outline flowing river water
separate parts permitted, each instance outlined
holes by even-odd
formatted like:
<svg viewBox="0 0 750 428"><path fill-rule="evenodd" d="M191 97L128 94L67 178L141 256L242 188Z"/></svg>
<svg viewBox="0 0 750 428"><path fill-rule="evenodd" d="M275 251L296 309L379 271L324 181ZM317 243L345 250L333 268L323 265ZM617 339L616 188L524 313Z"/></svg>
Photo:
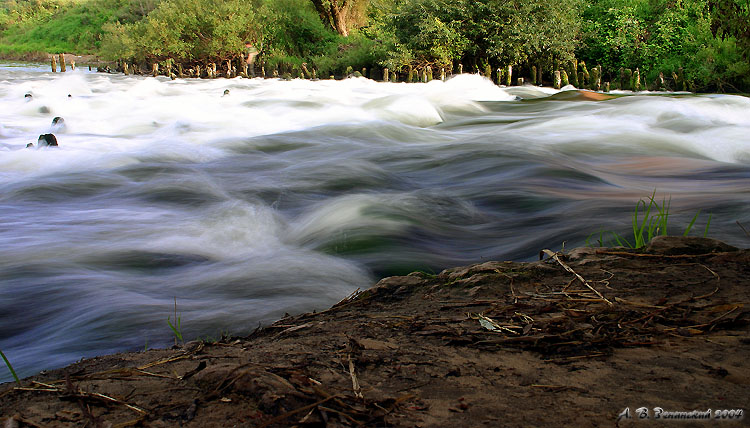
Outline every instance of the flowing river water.
<svg viewBox="0 0 750 428"><path fill-rule="evenodd" d="M166 319L174 320L174 301L185 339L217 337L224 333L244 334L287 313L323 309L360 288L369 287L381 277L418 270L436 272L447 267L489 260L531 260L544 248L556 250L584 245L588 235L605 229L627 234L636 202L656 192L656 200L671 199L670 234L680 234L700 209L692 235L702 235L710 212L710 236L744 247L750 240L735 222L750 226L750 99L744 96L630 93L603 101L587 100L576 92L530 87L501 88L474 74L423 84L384 83L358 78L336 81L237 79L204 80L155 78L91 73L86 70L53 74L41 65L0 64L0 346L21 376L99 354L166 346L175 341ZM57 136L59 148L25 148L49 131ZM0 382L12 379L0 363ZM64 117L64 126L51 124L56 116Z"/></svg>

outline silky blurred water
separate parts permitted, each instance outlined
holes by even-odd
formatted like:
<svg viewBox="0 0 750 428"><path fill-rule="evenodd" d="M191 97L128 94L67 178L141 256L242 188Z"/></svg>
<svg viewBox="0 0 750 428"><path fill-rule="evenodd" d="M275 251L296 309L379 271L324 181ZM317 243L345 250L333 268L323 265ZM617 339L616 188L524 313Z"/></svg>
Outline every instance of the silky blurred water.
<svg viewBox="0 0 750 428"><path fill-rule="evenodd" d="M223 332L244 334L287 313L324 309L357 289L371 286L378 278L419 269L436 272L447 267L493 259L529 260L544 248L576 247L600 229L627 233L635 202L656 192L658 201L671 198L671 233L680 234L696 212L702 210L692 234L701 235L711 212L710 236L744 247L749 239L735 222L750 226L750 99L736 95L627 94L605 101L588 101L575 92L529 87L504 89L472 74L426 84L380 83L361 78L342 81L288 81L255 79L209 80L152 78L90 73L86 70L51 74L42 65L0 64L0 346L22 376L99 354L169 345L173 339L166 320L173 315L175 298L185 338L217 337ZM56 134L60 148L24 148L48 131ZM51 125L56 116L64 117L64 127ZM0 365L0 381L12 379Z"/></svg>

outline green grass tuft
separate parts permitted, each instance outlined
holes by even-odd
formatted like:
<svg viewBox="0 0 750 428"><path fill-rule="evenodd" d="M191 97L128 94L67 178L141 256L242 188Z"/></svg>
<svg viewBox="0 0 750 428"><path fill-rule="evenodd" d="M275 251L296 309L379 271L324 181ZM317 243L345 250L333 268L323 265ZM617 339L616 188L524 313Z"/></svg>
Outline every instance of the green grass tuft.
<svg viewBox="0 0 750 428"><path fill-rule="evenodd" d="M660 205L655 199L656 190L646 199L640 199L636 205L632 218L632 230L633 234L632 241L613 231L606 231L600 230L597 242L599 246L604 246L604 239L606 234L610 234L613 238L614 243L620 246L637 249L646 246L656 235L668 236L667 230L670 213L671 196L669 200L663 199ZM683 236L688 236L700 213L700 209L693 218L683 233ZM712 216L710 214L705 228L703 236L707 236ZM590 238L598 232L596 232L589 235L586 239L586 245L591 247Z"/></svg>
<svg viewBox="0 0 750 428"><path fill-rule="evenodd" d="M175 337L175 346L179 345L178 344L178 340L184 347L184 342L181 329L181 318L177 314L177 309L176 296L174 302L174 311L175 321L174 325L171 321L171 316L168 316L167 322Z"/></svg>

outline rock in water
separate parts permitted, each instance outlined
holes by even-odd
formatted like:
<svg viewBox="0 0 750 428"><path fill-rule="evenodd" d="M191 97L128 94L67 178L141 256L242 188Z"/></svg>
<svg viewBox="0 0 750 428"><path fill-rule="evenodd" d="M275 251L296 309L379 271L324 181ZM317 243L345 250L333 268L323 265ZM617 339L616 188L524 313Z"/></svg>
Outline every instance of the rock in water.
<svg viewBox="0 0 750 428"><path fill-rule="evenodd" d="M58 116L58 117L53 118L52 123L51 125L53 130L61 131L61 132L65 130L66 126L64 118Z"/></svg>
<svg viewBox="0 0 750 428"><path fill-rule="evenodd" d="M56 138L54 134L43 134L39 136L38 141L38 146L41 147L52 147L50 146L58 147L58 143Z"/></svg>

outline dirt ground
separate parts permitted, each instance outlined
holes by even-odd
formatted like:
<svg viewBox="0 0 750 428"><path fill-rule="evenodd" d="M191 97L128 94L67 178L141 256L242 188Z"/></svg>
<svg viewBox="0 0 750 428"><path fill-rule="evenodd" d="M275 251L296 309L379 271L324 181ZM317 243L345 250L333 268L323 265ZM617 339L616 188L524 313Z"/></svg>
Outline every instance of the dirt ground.
<svg viewBox="0 0 750 428"><path fill-rule="evenodd" d="M0 385L0 421L7 427L175 427L351 427L482 427L715 426L747 426L749 418L737 419L737 414L750 411L750 250L739 250L706 238L662 238L655 239L645 251L584 248L564 253L543 253L545 260L531 263L491 262L446 270L435 276L419 273L383 279L374 287L346 299L326 311L287 317L244 338L227 338L218 343L191 342L182 348L103 356L23 380L21 385ZM712 420L666 420L670 416L684 417L709 411ZM649 421L638 420L643 407L648 411Z"/></svg>

